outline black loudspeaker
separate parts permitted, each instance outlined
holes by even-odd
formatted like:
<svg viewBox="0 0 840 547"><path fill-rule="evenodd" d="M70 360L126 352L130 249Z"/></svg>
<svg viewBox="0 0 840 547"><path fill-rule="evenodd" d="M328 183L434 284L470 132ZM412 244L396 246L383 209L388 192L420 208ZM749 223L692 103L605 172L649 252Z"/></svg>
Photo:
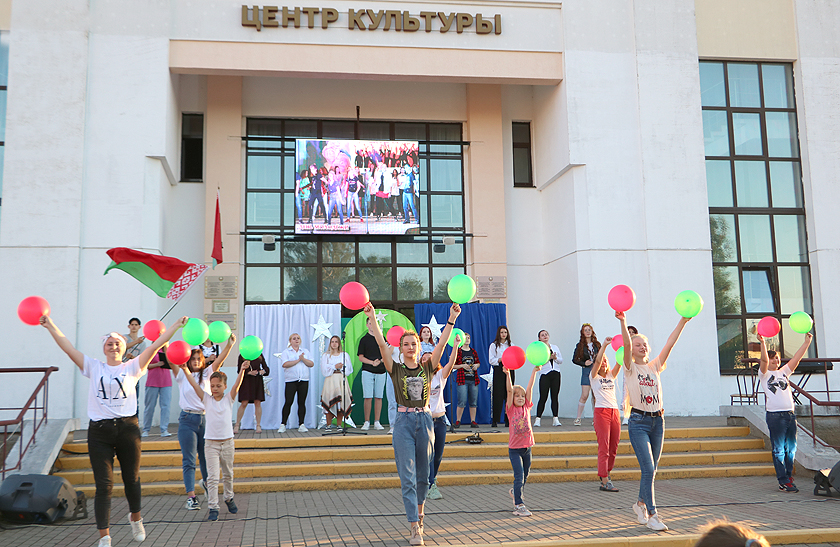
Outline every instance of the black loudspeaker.
<svg viewBox="0 0 840 547"><path fill-rule="evenodd" d="M814 490L814 495L833 497L832 486L836 492L840 492L840 461L831 469L823 469L817 472L814 478L815 487Z"/></svg>
<svg viewBox="0 0 840 547"><path fill-rule="evenodd" d="M69 481L61 477L49 475L32 475L12 475L0 484L0 512L5 518L24 523L51 523L65 516L69 508L72 512L74 518L87 517L86 498L82 492L76 492Z"/></svg>

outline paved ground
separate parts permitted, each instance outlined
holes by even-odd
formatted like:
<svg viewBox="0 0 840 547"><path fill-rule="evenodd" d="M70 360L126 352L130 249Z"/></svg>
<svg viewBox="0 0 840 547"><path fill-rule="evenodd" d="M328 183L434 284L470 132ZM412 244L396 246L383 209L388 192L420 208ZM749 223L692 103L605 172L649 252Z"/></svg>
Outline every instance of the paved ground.
<svg viewBox="0 0 840 547"><path fill-rule="evenodd" d="M638 483L617 484L621 493L601 493L594 482L526 485L526 503L534 515L528 518L514 518L507 486L470 486L441 488L445 499L427 502L426 541L428 545L463 545L535 540L544 542L590 538L606 539L604 545L616 543L620 537L651 537L695 533L709 520L723 518L744 523L760 531L840 528L840 498L828 499L813 496L810 477L802 476L797 479L802 491L797 494L778 493L773 477L668 480L657 483L658 510L672 531L657 534L636 523L630 505L635 501ZM148 536L145 545L181 547L285 546L294 547L325 546L343 547L407 545L407 527L399 489L355 491L242 494L236 496L240 513L231 516L223 509L220 522L207 522L206 503L200 511L185 511L180 496L145 496L143 512ZM65 521L59 525L10 528L0 532L0 545L17 547L74 546L95 545L97 539L91 504L91 517L84 521ZM113 500L113 546L133 545L126 522L127 505L124 499ZM840 543L812 544L840 547Z"/></svg>

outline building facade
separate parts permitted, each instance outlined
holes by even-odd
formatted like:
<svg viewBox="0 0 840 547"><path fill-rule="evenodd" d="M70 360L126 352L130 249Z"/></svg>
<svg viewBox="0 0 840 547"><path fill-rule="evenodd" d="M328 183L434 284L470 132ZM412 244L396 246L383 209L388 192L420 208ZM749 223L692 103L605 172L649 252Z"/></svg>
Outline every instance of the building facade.
<svg viewBox="0 0 840 547"><path fill-rule="evenodd" d="M4 366L61 366L51 400L53 416L85 416L87 383L40 329L21 324L13 314L21 298L37 293L51 302L53 318L80 350L98 356L101 333L124 329L129 317L158 318L170 305L119 271L102 277L111 247L128 247L210 264L216 196L220 196L224 262L206 275L237 280L235 294L221 302L194 288L169 315L235 314L239 332L245 304L337 302L338 288L351 279L369 286L373 303L410 313L414 302L446 301L445 283L458 272L505 282L506 291L486 300L506 303L512 340L525 346L547 328L566 359L560 414L575 413L580 371L570 362L582 322L592 323L600 339L619 332L605 295L614 284L631 285L638 298L629 318L659 349L678 320L673 297L687 288L702 294L706 308L687 327L671 358L664 386L665 408L671 414L715 414L728 401L742 357L755 356L755 322L770 314L784 325L775 345L790 356L803 340L785 321L796 310L814 316L816 340L810 356L840 356L832 334L840 324L836 310L840 229L833 206L840 196L836 89L840 88L839 3L798 0L682 0L648 3L594 1L334 2L286 6L246 5L228 0L88 3L65 1L44 5L16 0L0 2L0 37L8 58L0 213L0 301L6 333L19 347L7 353ZM410 235L295 235L295 138L418 141L420 228ZM11 387L29 393L26 379Z"/></svg>

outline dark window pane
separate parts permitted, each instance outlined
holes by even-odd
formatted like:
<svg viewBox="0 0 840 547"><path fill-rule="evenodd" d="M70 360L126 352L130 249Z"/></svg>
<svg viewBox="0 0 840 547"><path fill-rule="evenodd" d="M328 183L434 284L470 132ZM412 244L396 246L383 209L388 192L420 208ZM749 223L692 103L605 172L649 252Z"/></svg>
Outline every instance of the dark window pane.
<svg viewBox="0 0 840 547"><path fill-rule="evenodd" d="M280 264L280 255L282 246L280 241L276 242L274 251L265 251L263 241L256 241L248 240L246 244L246 262L250 263L265 264Z"/></svg>
<svg viewBox="0 0 840 547"><path fill-rule="evenodd" d="M734 63L729 63L727 67L729 84L730 104L733 107L761 107L760 102L758 76L758 64Z"/></svg>
<svg viewBox="0 0 840 547"><path fill-rule="evenodd" d="M731 165L729 161L723 160L706 160L706 173L708 198L710 207L732 207L734 204L732 186Z"/></svg>
<svg viewBox="0 0 840 547"><path fill-rule="evenodd" d="M275 302L280 301L280 268L264 267L266 268L246 268L246 301L258 301Z"/></svg>
<svg viewBox="0 0 840 547"><path fill-rule="evenodd" d="M808 266L780 266L778 269L781 312L786 315L792 314L797 311L804 311L810 314L812 311L811 292L809 270Z"/></svg>
<svg viewBox="0 0 840 547"><path fill-rule="evenodd" d="M530 123L517 122L513 122L512 126L513 130L513 144L526 144L530 145L531 140L530 135Z"/></svg>
<svg viewBox="0 0 840 547"><path fill-rule="evenodd" d="M769 203L765 162L761 161L735 161L735 172L737 203L738 207L768 207Z"/></svg>
<svg viewBox="0 0 840 547"><path fill-rule="evenodd" d="M431 228L448 227L463 227L463 216L462 195L431 195Z"/></svg>
<svg viewBox="0 0 840 547"><path fill-rule="evenodd" d="M390 123L386 122L360 122L359 127L359 138L369 140L390 140Z"/></svg>
<svg viewBox="0 0 840 547"><path fill-rule="evenodd" d="M183 114L182 119L182 135L186 137L195 137L202 138L204 129L203 124L203 114Z"/></svg>
<svg viewBox="0 0 840 547"><path fill-rule="evenodd" d="M710 225L712 245L712 258L713 262L737 262L735 231L735 222L734 215L710 215Z"/></svg>
<svg viewBox="0 0 840 547"><path fill-rule="evenodd" d="M393 299L392 288L391 267L361 267L359 270L359 282L365 286L368 290L371 301L389 301Z"/></svg>
<svg viewBox="0 0 840 547"><path fill-rule="evenodd" d="M741 323L741 319L717 319L717 332L718 346L720 369L725 370L744 368L740 361L743 356L743 337Z"/></svg>
<svg viewBox="0 0 840 547"><path fill-rule="evenodd" d="M420 141L426 139L426 124L420 123L395 123L395 140L415 140Z"/></svg>
<svg viewBox="0 0 840 547"><path fill-rule="evenodd" d="M768 215L740 215L738 219L739 225L740 245L741 261L746 262L773 262L773 257L770 233L770 219Z"/></svg>
<svg viewBox="0 0 840 547"><path fill-rule="evenodd" d="M382 264L387 263L391 263L391 244L387 242L359 242L359 263L378 263Z"/></svg>
<svg viewBox="0 0 840 547"><path fill-rule="evenodd" d="M742 311L741 307L740 286L738 272L738 268L734 266L714 266L713 269L716 315L740 315Z"/></svg>
<svg viewBox="0 0 840 547"><path fill-rule="evenodd" d="M744 301L746 313L773 313L776 311L774 306L768 270L761 269L759 270L743 270L744 296Z"/></svg>
<svg viewBox="0 0 840 547"><path fill-rule="evenodd" d="M763 64L761 68L762 74L764 98L765 108L794 108L793 95L793 85L790 65L777 65Z"/></svg>
<svg viewBox="0 0 840 547"><path fill-rule="evenodd" d="M732 113L733 129L733 135L736 155L762 155L763 149L761 140L760 119L760 115L756 113Z"/></svg>
<svg viewBox="0 0 840 547"><path fill-rule="evenodd" d="M316 268L308 267L287 267L283 268L283 299L286 301L315 301L317 298L317 272Z"/></svg>
<svg viewBox="0 0 840 547"><path fill-rule="evenodd" d="M317 138L317 122L313 120L285 120L285 137L294 138Z"/></svg>
<svg viewBox="0 0 840 547"><path fill-rule="evenodd" d="M800 167L798 163L792 162L769 162L769 166L773 207L792 207L799 208L803 207L802 194L802 188L800 176Z"/></svg>
<svg viewBox="0 0 840 547"><path fill-rule="evenodd" d="M322 259L324 263L334 263L347 264L355 262L355 246L353 242L324 241L322 244Z"/></svg>
<svg viewBox="0 0 840 547"><path fill-rule="evenodd" d="M717 62L700 62L701 106L726 106L723 63Z"/></svg>
<svg viewBox="0 0 840 547"><path fill-rule="evenodd" d="M281 189L281 166L282 158L279 156L265 156L249 155L247 162L247 188L252 189Z"/></svg>
<svg viewBox="0 0 840 547"><path fill-rule="evenodd" d="M438 267L433 269L433 301L445 302L449 301L448 290L448 284L452 277L465 273L463 268L444 268Z"/></svg>
<svg viewBox="0 0 840 547"><path fill-rule="evenodd" d="M431 191L461 191L462 187L461 161L441 160L431 160L430 173Z"/></svg>
<svg viewBox="0 0 840 547"><path fill-rule="evenodd" d="M279 226L281 223L280 212L281 214L281 194L277 193L270 193L248 192L247 199L246 224L250 226Z"/></svg>
<svg viewBox="0 0 840 547"><path fill-rule="evenodd" d="M322 300L326 302L332 301L339 302L339 291L346 283L355 280L355 267L326 266L322 268Z"/></svg>
<svg viewBox="0 0 840 547"><path fill-rule="evenodd" d="M808 259L805 226L805 217L802 215L774 215L774 221L776 252L776 260L779 262L798 262L807 263Z"/></svg>
<svg viewBox="0 0 840 547"><path fill-rule="evenodd" d="M182 142L182 181L201 181L203 178L203 139L189 138L185 138Z"/></svg>
<svg viewBox="0 0 840 547"><path fill-rule="evenodd" d="M402 301L409 300L417 300L424 301L429 299L429 268L412 267L399 267L397 270L397 299Z"/></svg>
<svg viewBox="0 0 840 547"><path fill-rule="evenodd" d="M282 120L262 119L249 119L247 125L248 136L267 136L278 137L282 136ZM288 129L288 125L289 121L287 121L287 131Z"/></svg>
<svg viewBox="0 0 840 547"><path fill-rule="evenodd" d="M533 184L531 176L531 152L529 148L513 148L513 162L514 184L517 185L524 185L528 186Z"/></svg>
<svg viewBox="0 0 840 547"><path fill-rule="evenodd" d="M705 151L705 156L730 156L729 137L726 112L720 111L702 111L703 120Z"/></svg>
<svg viewBox="0 0 840 547"><path fill-rule="evenodd" d="M317 244L314 242L288 241L283 243L284 261L285 264L315 263L317 260Z"/></svg>
<svg viewBox="0 0 840 547"><path fill-rule="evenodd" d="M799 153L796 124L796 114L792 112L765 112L768 149L768 155L772 157L799 157Z"/></svg>
<svg viewBox="0 0 840 547"><path fill-rule="evenodd" d="M322 121L322 139L353 139L355 131L354 122L350 121Z"/></svg>
<svg viewBox="0 0 840 547"><path fill-rule="evenodd" d="M397 243L397 262L401 264L411 263L424 264L429 264L429 259L428 244L424 242L422 243Z"/></svg>
<svg viewBox="0 0 840 547"><path fill-rule="evenodd" d="M464 252L463 239L457 238L455 244L448 245L444 245L445 252L441 253L433 252L432 255L433 263L438 264L464 264ZM438 243L439 239L433 242Z"/></svg>
<svg viewBox="0 0 840 547"><path fill-rule="evenodd" d="M449 124L442 124L436 123L434 124L430 124L430 140L435 141L461 141L461 124L457 123Z"/></svg>

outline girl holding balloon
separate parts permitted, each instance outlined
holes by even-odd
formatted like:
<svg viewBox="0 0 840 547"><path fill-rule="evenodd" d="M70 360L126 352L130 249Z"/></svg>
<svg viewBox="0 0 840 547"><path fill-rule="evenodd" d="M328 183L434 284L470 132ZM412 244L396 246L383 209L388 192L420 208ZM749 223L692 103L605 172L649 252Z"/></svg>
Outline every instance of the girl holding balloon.
<svg viewBox="0 0 840 547"><path fill-rule="evenodd" d="M410 545L423 545L423 526L424 506L427 492L433 441L434 437L432 416L429 401L432 379L441 357L444 345L449 338L461 310L459 304L452 304L447 324L429 360L425 362L419 358L420 340L416 332L406 330L399 339L399 361L396 362L376 320L376 311L368 302L363 309L370 321L370 327L380 349L385 367L393 383L395 398L398 404L392 440L398 473L400 477L403 500L407 518L411 528Z"/></svg>
<svg viewBox="0 0 840 547"><path fill-rule="evenodd" d="M513 515L524 517L531 516L531 512L527 510L522 497L522 490L527 480L531 463L531 448L535 443L530 418L530 410L533 406L532 399L533 387L537 372L542 367L534 367L527 388L518 385L514 386L511 379L513 372L510 368L504 366L504 373L506 377L506 385L507 397L506 414L510 419L509 438L509 455L514 475L513 487L510 492L515 508Z"/></svg>
<svg viewBox="0 0 840 547"><path fill-rule="evenodd" d="M141 454L141 433L137 417L137 400L135 386L147 371L147 367L157 352L187 320L185 316L177 321L150 346L146 348L135 358L123 363L122 358L126 350L126 339L119 334L112 332L102 337L103 351L106 358L105 362L85 355L74 347L48 315L42 315L38 322L47 329L59 347L81 371L82 375L90 379L88 399L88 413L90 420L88 431L88 452L96 486L94 502L95 519L100 536L99 547L110 547L110 514L113 483L113 459L116 454L120 464L121 472L130 513L129 519L134 539L139 542L145 540L145 531L141 515L141 486L139 476L139 466Z"/></svg>
<svg viewBox="0 0 840 547"><path fill-rule="evenodd" d="M488 348L488 359L493 371L492 406L492 410L491 427L497 427L498 423L501 419L501 414L507 400L507 392L505 387L506 377L506 372L503 368L501 358L504 352L512 345L508 328L504 325L498 327L495 339ZM515 374L511 370L511 380L515 382ZM505 425L509 426L509 421L507 415L505 417Z"/></svg>
<svg viewBox="0 0 840 547"><path fill-rule="evenodd" d="M561 380L560 365L564 362L558 346L549 343L549 334L547 330L541 330L538 334L538 340L543 343L548 347L550 353L548 362L541 367L541 372L539 384L539 390L540 394L537 406L536 416L533 426L537 427L541 426L541 417L550 393L553 419L552 426L560 426L559 415L559 395L561 384Z"/></svg>
<svg viewBox="0 0 840 547"><path fill-rule="evenodd" d="M578 404L577 416L574 422L574 426L581 426L581 420L585 407L587 401L590 397L591 392L590 375L594 361L596 355L600 349L601 345L592 327L589 323L584 323L580 330L580 339L576 346L572 362L583 368L582 369L580 382L581 388L581 395Z"/></svg>
<svg viewBox="0 0 840 547"><path fill-rule="evenodd" d="M238 392L238 399L240 405L237 411L236 422L234 426L234 434L239 432L241 420L247 405L253 403L255 407L255 433L259 435L262 431L261 426L261 402L265 401L265 394L263 376L270 374L270 370L264 357L261 353L256 359L245 359L241 354L238 358L237 372L243 368L247 369L242 384Z"/></svg>
<svg viewBox="0 0 840 547"><path fill-rule="evenodd" d="M622 364L618 361L611 371L608 360L605 354L606 349L613 338L607 337L598 352L590 373L590 381L595 399L594 426L598 443L598 475L601 482L600 491L618 492L611 482L610 474L614 466L620 435L619 414L615 380L620 372Z"/></svg>
<svg viewBox="0 0 840 547"><path fill-rule="evenodd" d="M231 335L218 358L213 361L212 365L207 366L202 349L192 349L182 375L179 367L172 367L172 371L179 389L179 403L182 409L179 418L178 439L182 454L182 471L187 499L185 503L185 510L199 510L200 506L195 494L195 477L196 457L198 457L202 479L201 483L206 495L207 467L204 448L204 441L206 425L204 404L184 375L190 373L202 390L210 394L210 375L219 370L228 356L236 339L235 333ZM207 373L208 366L211 370Z"/></svg>

